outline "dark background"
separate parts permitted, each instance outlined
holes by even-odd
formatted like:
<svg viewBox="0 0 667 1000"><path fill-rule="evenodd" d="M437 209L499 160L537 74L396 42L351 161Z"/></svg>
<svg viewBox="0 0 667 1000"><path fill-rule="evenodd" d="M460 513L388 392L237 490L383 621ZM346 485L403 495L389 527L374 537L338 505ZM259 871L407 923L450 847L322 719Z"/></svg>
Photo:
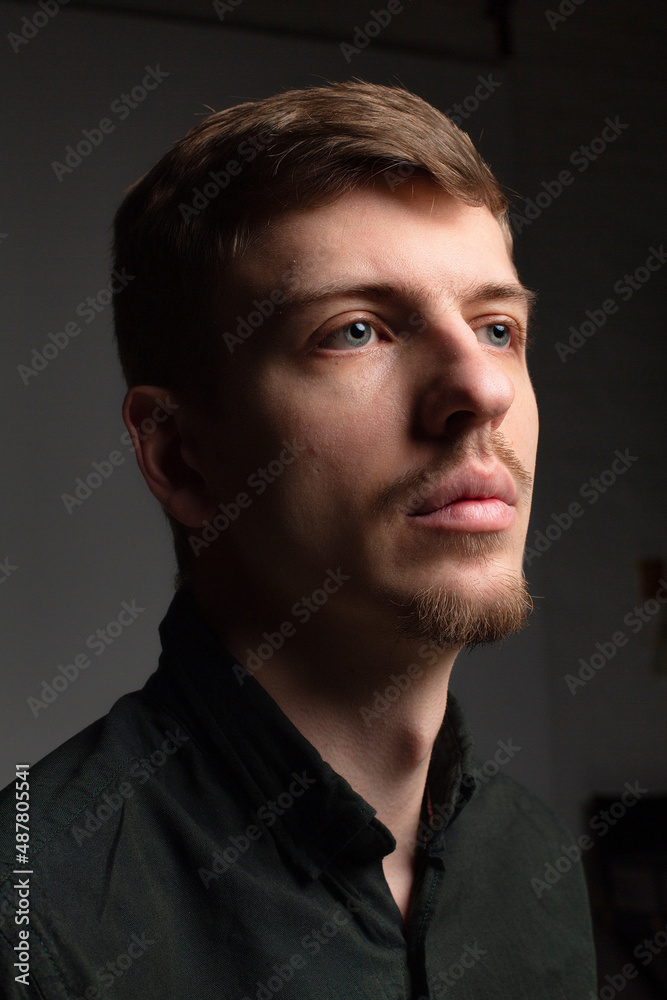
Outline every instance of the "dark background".
<svg viewBox="0 0 667 1000"><path fill-rule="evenodd" d="M459 658L452 685L467 707L482 758L492 758L500 739L522 747L506 768L558 811L576 834L589 829L586 809L595 794L617 801L627 781L647 789L646 802L667 791L666 730L664 607L634 631L623 619L651 595L661 574L640 573L641 560L662 560L667 550L665 487L665 268L638 272L631 295L625 282L665 240L665 5L662 0L496 3L411 0L363 50L346 58L342 49L385 3L243 0L221 20L212 3L70 3L47 19L39 5L0 3L0 76L3 97L0 270L3 280L3 490L0 601L3 640L0 786L10 780L16 760L34 761L107 710L118 695L140 686L156 664L158 624L170 600L174 567L169 532L124 443L120 409L123 387L113 350L110 307L83 323L76 306L108 283L111 218L124 190L207 110L292 87L355 76L379 82L402 82L445 111L473 96L480 74L502 84L462 122L501 179L515 194L516 257L522 280L540 294L530 365L541 409L541 440L529 547L548 527L549 545L525 567L538 610L528 631L498 648ZM116 618L123 602L135 600L146 611L97 659L36 715L29 702L83 649L88 635ZM61 497L116 448L126 457L107 480L69 514ZM115 124L100 144L60 181L52 166L105 116ZM82 332L26 382L20 371L68 321L78 320ZM150 64L170 75L123 119L109 110L114 100L140 83ZM580 489L610 468L617 450L634 458L616 482ZM600 946L604 971L614 976L625 959L611 935ZM655 932L667 922L664 897L648 905L645 891L634 908L651 910ZM606 661L584 685L567 683L595 653ZM597 142L608 118L626 126L612 143ZM599 329L575 336L576 351L562 353L573 331L597 318ZM596 911L612 929L611 903L595 899ZM584 513L567 527L561 515L577 501ZM624 988L628 1000L645 996L635 979ZM631 832L635 826L630 809L619 825ZM559 191L558 176L565 169L573 180ZM620 629L628 636L624 646L611 641ZM605 316L608 299L618 308Z"/></svg>

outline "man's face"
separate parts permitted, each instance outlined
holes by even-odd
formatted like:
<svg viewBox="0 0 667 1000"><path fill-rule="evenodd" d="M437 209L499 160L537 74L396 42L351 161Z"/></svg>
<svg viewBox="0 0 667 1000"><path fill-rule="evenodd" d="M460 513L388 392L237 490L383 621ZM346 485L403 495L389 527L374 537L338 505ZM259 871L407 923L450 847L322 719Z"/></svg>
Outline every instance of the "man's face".
<svg viewBox="0 0 667 1000"><path fill-rule="evenodd" d="M329 568L350 576L335 597L342 623L354 621L407 637L456 644L494 639L517 628L526 597L522 566L539 421L522 342L527 323L527 305L498 223L487 208L465 206L425 179L412 179L391 190L380 177L375 188L359 187L323 207L288 211L275 218L238 265L224 328L231 334L250 313L255 331L224 357L219 420L198 427L200 463L220 503L229 504L243 490L252 500L216 543L222 579L241 589L268 627L287 616L293 603L321 584ZM274 460L275 479L260 494L252 472ZM286 441L303 448L289 465L280 461ZM258 325L258 305L273 301L282 303ZM423 507L441 507L440 513L417 514Z"/></svg>

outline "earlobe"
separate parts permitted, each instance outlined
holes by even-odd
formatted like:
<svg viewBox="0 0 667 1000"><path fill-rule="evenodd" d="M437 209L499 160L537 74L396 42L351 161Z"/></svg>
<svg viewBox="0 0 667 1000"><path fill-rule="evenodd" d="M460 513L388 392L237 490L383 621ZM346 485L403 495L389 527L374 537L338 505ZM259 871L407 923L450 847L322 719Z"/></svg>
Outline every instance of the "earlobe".
<svg viewBox="0 0 667 1000"><path fill-rule="evenodd" d="M189 444L183 438L182 404L175 401L166 389L155 386L145 385L132 387L126 395L123 406L123 419L131 436L140 470L151 492L171 516L188 527L198 528L213 515L217 502L207 481L204 470L200 467Z"/></svg>

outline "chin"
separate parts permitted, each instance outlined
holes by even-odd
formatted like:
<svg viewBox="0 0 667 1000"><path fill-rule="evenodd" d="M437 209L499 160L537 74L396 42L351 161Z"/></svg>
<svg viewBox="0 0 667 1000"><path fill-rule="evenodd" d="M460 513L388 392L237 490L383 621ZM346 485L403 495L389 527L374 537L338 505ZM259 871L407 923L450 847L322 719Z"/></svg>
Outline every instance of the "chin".
<svg viewBox="0 0 667 1000"><path fill-rule="evenodd" d="M459 566L446 582L440 579L406 597L392 597L391 602L397 636L414 641L428 642L442 648L486 645L495 643L526 628L533 604L521 569L500 565L493 568L487 559L483 567Z"/></svg>

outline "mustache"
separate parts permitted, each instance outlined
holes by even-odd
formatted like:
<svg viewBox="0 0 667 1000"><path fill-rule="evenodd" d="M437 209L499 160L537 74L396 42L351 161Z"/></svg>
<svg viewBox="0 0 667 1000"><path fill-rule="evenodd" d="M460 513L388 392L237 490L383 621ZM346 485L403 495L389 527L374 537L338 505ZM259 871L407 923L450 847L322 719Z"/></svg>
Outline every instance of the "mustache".
<svg viewBox="0 0 667 1000"><path fill-rule="evenodd" d="M494 458L507 469L514 481L519 499L525 504L529 504L531 498L534 480L500 431L493 431L486 442L475 442L460 440L453 442L446 457L438 459L438 464L426 470L407 473L385 490L374 507L374 513L380 514L392 512L398 506L407 512L418 509L430 491L437 487L440 482L470 459L488 460Z"/></svg>

